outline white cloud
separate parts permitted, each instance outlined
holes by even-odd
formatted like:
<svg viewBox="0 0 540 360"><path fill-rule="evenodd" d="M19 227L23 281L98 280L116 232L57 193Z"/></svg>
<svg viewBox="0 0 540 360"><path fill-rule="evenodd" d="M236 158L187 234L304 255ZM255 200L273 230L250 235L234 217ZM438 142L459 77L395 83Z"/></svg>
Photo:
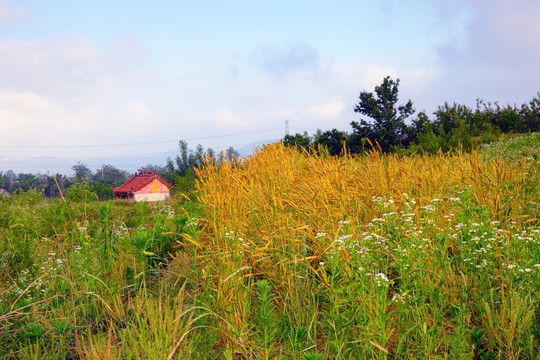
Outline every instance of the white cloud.
<svg viewBox="0 0 540 360"><path fill-rule="evenodd" d="M470 33L470 48L482 61L491 62L499 60L511 63L533 63L536 67L540 57L540 20L540 1L520 0L483 0L474 3L475 7L475 16L469 24L468 28Z"/></svg>
<svg viewBox="0 0 540 360"><path fill-rule="evenodd" d="M441 18L445 23L452 22L459 25L461 30L456 32L456 36L441 46L440 51L441 58L450 66L454 67L466 65L471 62L485 64L495 71L499 70L493 65L501 65L517 67L521 65L536 66L540 58L540 21L540 1L520 0L478 0L473 2L462 0L454 0L452 6L455 11L442 13L449 7L443 2L437 2L441 9Z"/></svg>
<svg viewBox="0 0 540 360"><path fill-rule="evenodd" d="M252 62L258 66L266 73L277 78L281 78L286 75L309 69L316 69L319 61L319 55L315 48L306 43L298 43L282 49L272 46L266 45L258 47L251 55Z"/></svg>
<svg viewBox="0 0 540 360"><path fill-rule="evenodd" d="M438 69L419 68L411 71L404 72L400 78L399 95L399 104L404 103L409 100L413 100L413 107L417 112L422 111L426 111L430 114L437 106L442 105L445 99L438 96L448 96L441 89L448 85L443 73ZM438 91L434 91L434 89L439 89Z"/></svg>
<svg viewBox="0 0 540 360"><path fill-rule="evenodd" d="M10 157L47 156L75 156L102 155L128 151L137 152L141 149L111 148L56 148L55 145L80 145L135 142L134 138L139 137L137 142L154 134L163 134L166 128L161 122L156 120L152 111L141 99L117 104L117 111L111 112L104 107L91 103L87 103L82 107L72 107L60 104L53 100L32 92L23 92L7 91L0 94L0 145L8 147L2 149L3 155ZM44 146L44 148L24 148L28 146Z"/></svg>
<svg viewBox="0 0 540 360"><path fill-rule="evenodd" d="M110 54L119 58L124 61L145 60L150 59L150 54L142 43L140 39L136 33L132 32L123 32L115 35L111 42L107 51Z"/></svg>
<svg viewBox="0 0 540 360"><path fill-rule="evenodd" d="M25 19L29 16L29 11L25 7L19 6L10 6L8 0L0 0L0 25L5 24L12 24Z"/></svg>
<svg viewBox="0 0 540 360"><path fill-rule="evenodd" d="M441 106L445 101L450 103L455 102L473 107L478 99L497 101L501 104L523 104L533 96L538 88L538 63L540 59L540 21L540 1L518 0L480 0L472 2L465 0L450 0L446 2L433 2L441 9L440 18L441 27L448 26L452 36L438 48L439 64L438 74L434 79L428 90L423 93L421 99Z"/></svg>
<svg viewBox="0 0 540 360"><path fill-rule="evenodd" d="M71 38L69 39L47 41L43 43L29 42L0 42L0 78L4 87L25 91L30 90L40 92L46 92L50 95L62 96L66 99L71 99L76 96L85 95L92 92L103 93L111 89L114 82L108 69L104 69L104 59L97 49L89 44L85 38Z"/></svg>
<svg viewBox="0 0 540 360"><path fill-rule="evenodd" d="M30 111L32 115L37 115L41 113L46 113L52 110L57 110L57 107L49 103L41 97L34 93L33 92L17 93L14 91L8 91L6 92L0 93L0 105L2 110L16 110L22 108L24 108Z"/></svg>
<svg viewBox="0 0 540 360"><path fill-rule="evenodd" d="M67 123L60 123L56 120L64 118L65 114L64 110L54 102L46 99L32 92L17 93L12 91L0 93L0 117L2 120L0 123L0 140L3 144L10 145L19 143L21 139L26 138L33 142L38 138L52 131L57 131L68 125Z"/></svg>
<svg viewBox="0 0 540 360"><path fill-rule="evenodd" d="M162 126L161 122L155 119L153 112L143 100L142 99L131 101L123 105L118 112L111 114L112 116L108 117L108 123L107 128L110 132L120 134L124 136L150 134L154 132L161 132Z"/></svg>
<svg viewBox="0 0 540 360"><path fill-rule="evenodd" d="M358 91L372 91L376 85L379 85L386 76L390 76L395 79L397 76L397 71L395 67L372 63L355 63L353 64L336 64L331 67L330 72L338 77L340 82L349 89L354 89Z"/></svg>
<svg viewBox="0 0 540 360"><path fill-rule="evenodd" d="M125 46L111 47L101 50L93 44L85 36L71 36L60 38L50 39L42 42L20 41L0 42L0 90L13 89L17 91L33 91L60 98L64 101L78 101L82 98L101 100L109 98L129 89L144 88L147 76L136 72L137 56L142 57L140 48L132 37L125 41ZM114 40L113 44L117 42L122 40Z"/></svg>
<svg viewBox="0 0 540 360"><path fill-rule="evenodd" d="M427 90L435 83L441 81L442 77L442 73L434 69L420 68L404 73L400 80L407 88L413 89L416 91L423 91Z"/></svg>
<svg viewBox="0 0 540 360"><path fill-rule="evenodd" d="M251 128L254 122L249 117L242 113L234 113L230 108L226 107L222 107L215 110L212 115L213 124L217 129L234 131L237 130L245 130Z"/></svg>
<svg viewBox="0 0 540 360"><path fill-rule="evenodd" d="M110 47L100 50L85 37L79 36L51 39L41 42L0 42L0 144L15 146L26 145L65 145L115 143L144 141L153 135L161 133L162 123L145 97L151 75L141 75L136 69L137 57L144 58L144 50L133 35L121 36L112 42ZM84 152L98 153L107 150L101 148L69 149L69 157ZM11 156L30 153L30 149L23 151L19 148L5 148L4 155L9 151ZM68 150L48 147L48 154L65 155ZM34 156L40 150L32 149ZM113 151L123 151L121 147Z"/></svg>
<svg viewBox="0 0 540 360"><path fill-rule="evenodd" d="M345 102L339 98L335 98L331 100L331 101L321 105L313 105L308 107L304 112L309 115L327 120L336 120L342 113L345 107Z"/></svg>

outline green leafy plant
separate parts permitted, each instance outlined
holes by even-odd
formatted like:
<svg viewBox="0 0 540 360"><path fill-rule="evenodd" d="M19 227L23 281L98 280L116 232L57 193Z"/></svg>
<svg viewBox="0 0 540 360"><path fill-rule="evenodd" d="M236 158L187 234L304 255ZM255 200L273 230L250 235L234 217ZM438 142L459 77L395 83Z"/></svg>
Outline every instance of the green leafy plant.
<svg viewBox="0 0 540 360"><path fill-rule="evenodd" d="M275 350L274 347L277 341L279 326L277 313L275 309L274 295L272 293L272 288L268 280L260 280L256 282L257 300L257 311L255 315L255 320L254 337L260 345L264 360L265 359L270 359Z"/></svg>

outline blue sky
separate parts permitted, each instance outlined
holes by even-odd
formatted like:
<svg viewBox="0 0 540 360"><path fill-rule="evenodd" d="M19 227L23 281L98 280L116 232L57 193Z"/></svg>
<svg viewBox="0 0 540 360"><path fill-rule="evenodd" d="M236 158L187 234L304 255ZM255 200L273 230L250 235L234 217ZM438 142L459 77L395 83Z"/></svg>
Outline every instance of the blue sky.
<svg viewBox="0 0 540 360"><path fill-rule="evenodd" d="M95 1L91 2L0 0L0 171L4 171L16 161L37 156L57 156L83 160L90 157L155 154L175 148L178 140L187 138L193 147L198 143L219 150L229 146L240 147L256 141L281 138L284 133L284 120L288 118L292 132L338 129L350 132L350 122L359 118L352 110L361 90L371 91L387 75L400 79L400 98L402 102L411 99L416 110L431 113L446 101L474 106L477 98L520 105L530 100L540 88L540 0L498 0L338 1L280 1L264 2L242 1L160 1L150 4L145 1Z"/></svg>

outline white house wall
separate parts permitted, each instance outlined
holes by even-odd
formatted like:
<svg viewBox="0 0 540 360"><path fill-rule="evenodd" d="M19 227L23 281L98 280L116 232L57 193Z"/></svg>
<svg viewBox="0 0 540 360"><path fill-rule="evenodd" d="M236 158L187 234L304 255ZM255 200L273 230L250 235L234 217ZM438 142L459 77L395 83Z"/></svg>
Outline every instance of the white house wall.
<svg viewBox="0 0 540 360"><path fill-rule="evenodd" d="M138 202L141 201L155 202L156 201L162 201L169 198L169 193L159 193L141 194L135 193L134 196L134 200Z"/></svg>

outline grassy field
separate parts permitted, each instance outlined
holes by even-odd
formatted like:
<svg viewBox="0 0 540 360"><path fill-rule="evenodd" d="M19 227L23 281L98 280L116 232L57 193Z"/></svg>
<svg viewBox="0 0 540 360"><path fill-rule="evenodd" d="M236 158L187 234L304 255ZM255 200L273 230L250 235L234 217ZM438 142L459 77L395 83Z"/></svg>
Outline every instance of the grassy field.
<svg viewBox="0 0 540 360"><path fill-rule="evenodd" d="M197 192L161 203L98 202L83 184L65 200L43 200L39 194L27 193L0 200L0 350L5 358L118 359L535 359L540 357L540 302L539 166L537 155L519 156L519 151L534 152L536 138L533 134L518 146L493 145L480 153L398 157L372 152L360 158L346 156L338 158L302 153L278 144L266 147L240 164L210 164L200 170Z"/></svg>

